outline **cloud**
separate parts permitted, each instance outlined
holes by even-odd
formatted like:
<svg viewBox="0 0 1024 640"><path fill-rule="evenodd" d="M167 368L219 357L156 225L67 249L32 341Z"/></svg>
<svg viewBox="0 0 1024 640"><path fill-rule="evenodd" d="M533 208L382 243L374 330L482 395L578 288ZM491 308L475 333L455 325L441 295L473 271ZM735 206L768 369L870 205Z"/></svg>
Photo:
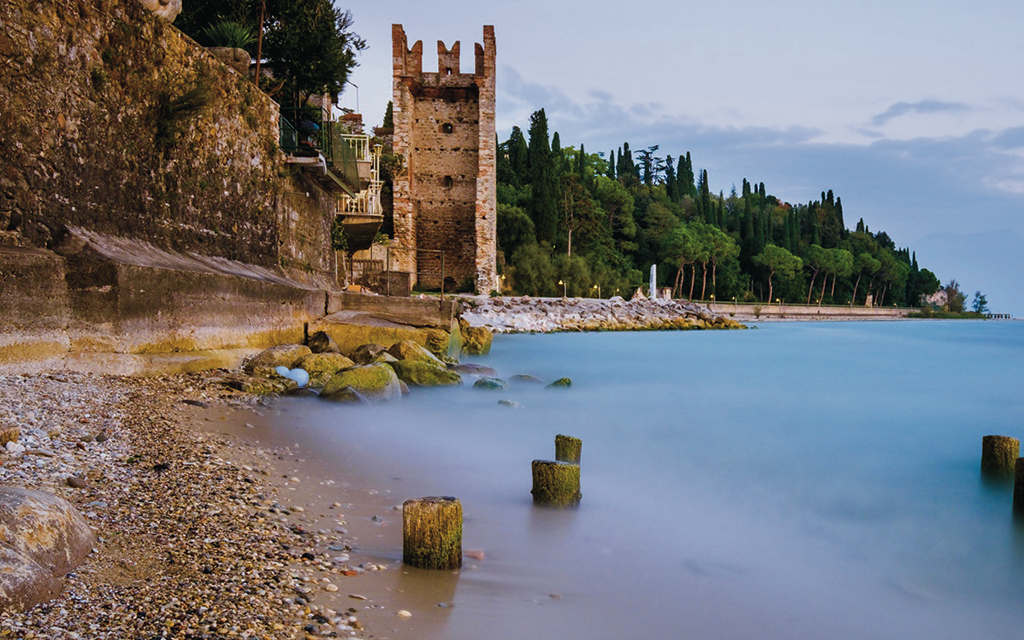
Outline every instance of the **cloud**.
<svg viewBox="0 0 1024 640"><path fill-rule="evenodd" d="M786 127L726 127L708 124L686 114L686 105L654 104L639 100L634 104L621 104L602 91L570 96L559 87L526 82L513 68L502 68L499 91L499 137L505 136L514 123L525 129L531 112L544 106L551 131L559 131L563 146L585 144L590 151L616 149L627 141L634 150L660 144L659 153L676 157L691 151L695 169L707 169L712 191L728 191L744 179L765 183L769 192L790 203L816 201L822 192L831 189L843 200L846 225L852 227L860 217L874 230L886 230L898 245L913 248L931 233L954 237L1009 228L1018 238L1024 234L1024 126L998 130L980 129L963 134L897 139L882 137L865 138L859 143L822 142L819 129L797 125ZM980 243L971 242L972 251L953 251L955 244L930 241L920 263L945 278L962 274L965 286L984 289L1016 313L1024 313L1024 302L1002 281L993 281L967 264L981 254ZM872 120L879 123L908 114L959 113L969 110L965 104L925 101L913 104L898 103ZM996 245L985 263L1015 265L1023 249Z"/></svg>
<svg viewBox="0 0 1024 640"><path fill-rule="evenodd" d="M885 125L893 119L907 115L925 115L941 113L968 113L971 109L966 103L953 103L934 100L925 100L914 103L899 102L892 105L884 112L872 117L871 124L877 127Z"/></svg>

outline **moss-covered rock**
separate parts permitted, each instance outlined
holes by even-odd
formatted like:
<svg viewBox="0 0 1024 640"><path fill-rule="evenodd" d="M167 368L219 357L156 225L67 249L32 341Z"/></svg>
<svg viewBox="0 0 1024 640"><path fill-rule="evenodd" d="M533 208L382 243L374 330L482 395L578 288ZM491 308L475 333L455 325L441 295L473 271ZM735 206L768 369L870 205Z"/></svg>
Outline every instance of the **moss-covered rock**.
<svg viewBox="0 0 1024 640"><path fill-rule="evenodd" d="M493 335L489 328L483 327L471 327L467 321L459 319L462 348L462 352L471 355L482 355L488 353L491 347L493 339Z"/></svg>
<svg viewBox="0 0 1024 640"><path fill-rule="evenodd" d="M408 359L406 360L399 360L390 364L400 380L410 385L423 387L434 386L447 386L461 384L462 380L459 374L450 370L442 363L436 364L421 360Z"/></svg>
<svg viewBox="0 0 1024 640"><path fill-rule="evenodd" d="M452 335L445 331L440 329L428 329L424 341L424 347L440 359L445 359L449 354Z"/></svg>
<svg viewBox="0 0 1024 640"><path fill-rule="evenodd" d="M563 377L547 385L545 388L550 389L566 389L571 388L573 384L571 379L567 377Z"/></svg>
<svg viewBox="0 0 1024 640"><path fill-rule="evenodd" d="M295 367L295 363L304 356L310 355L312 351L308 346L296 344L286 344L269 348L258 354L248 361L244 367L245 372L253 375L271 377L276 374L275 370L276 366L283 366L290 369Z"/></svg>
<svg viewBox="0 0 1024 640"><path fill-rule="evenodd" d="M543 383L542 379L532 375L528 374L516 374L510 377L510 381L518 383Z"/></svg>
<svg viewBox="0 0 1024 640"><path fill-rule="evenodd" d="M394 344L386 352L391 355L399 361L412 360L427 362L436 366L445 367L443 362L426 348L416 342L409 340L405 340Z"/></svg>
<svg viewBox="0 0 1024 640"><path fill-rule="evenodd" d="M308 355L301 358L296 362L295 367L305 370L310 376L309 386L316 387L322 387L339 371L356 366L353 361L339 353L321 352Z"/></svg>
<svg viewBox="0 0 1024 640"><path fill-rule="evenodd" d="M509 388L507 383L505 381L498 378L490 377L483 377L475 381L473 387L477 389L490 390L506 390Z"/></svg>
<svg viewBox="0 0 1024 640"><path fill-rule="evenodd" d="M339 372L332 377L323 388L320 396L332 400L344 387L350 387L361 396L371 401L382 401L396 399L402 395L398 377L392 367L386 364L379 363L350 368Z"/></svg>

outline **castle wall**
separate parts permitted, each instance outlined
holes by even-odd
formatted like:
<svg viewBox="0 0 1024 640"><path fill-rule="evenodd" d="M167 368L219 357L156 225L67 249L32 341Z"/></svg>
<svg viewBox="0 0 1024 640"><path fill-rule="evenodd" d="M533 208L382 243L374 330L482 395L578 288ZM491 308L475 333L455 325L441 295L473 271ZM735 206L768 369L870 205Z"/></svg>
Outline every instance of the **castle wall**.
<svg viewBox="0 0 1024 640"><path fill-rule="evenodd" d="M422 42L409 48L401 25L393 25L395 152L405 156L405 171L395 179L394 226L400 268L417 273L420 285L437 288L441 279L441 255L437 252L444 251L445 290L457 286L489 291L495 287L496 215L494 100L494 28L485 26L485 46L476 45L476 73L460 73L459 42L448 48L438 42L438 72L422 72Z"/></svg>

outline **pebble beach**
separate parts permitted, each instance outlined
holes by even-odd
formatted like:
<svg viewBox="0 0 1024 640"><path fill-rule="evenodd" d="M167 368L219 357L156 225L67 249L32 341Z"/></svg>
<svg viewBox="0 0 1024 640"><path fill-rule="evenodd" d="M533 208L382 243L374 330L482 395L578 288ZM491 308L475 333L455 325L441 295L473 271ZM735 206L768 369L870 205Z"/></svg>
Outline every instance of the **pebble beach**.
<svg viewBox="0 0 1024 640"><path fill-rule="evenodd" d="M201 375L129 378L60 372L27 376L0 375L0 425L20 430L19 438L0 451L0 484L49 491L72 502L93 527L99 542L86 562L65 577L63 593L56 599L22 613L0 614L0 638L95 639L156 638L256 638L383 637L364 628L364 610L383 608L373 603L373 585L362 577L387 567L361 564L351 551L340 502L312 504L294 489L300 478L279 473L286 452L261 449L248 441L195 427L197 422L244 420L269 413L265 400L224 389Z"/></svg>

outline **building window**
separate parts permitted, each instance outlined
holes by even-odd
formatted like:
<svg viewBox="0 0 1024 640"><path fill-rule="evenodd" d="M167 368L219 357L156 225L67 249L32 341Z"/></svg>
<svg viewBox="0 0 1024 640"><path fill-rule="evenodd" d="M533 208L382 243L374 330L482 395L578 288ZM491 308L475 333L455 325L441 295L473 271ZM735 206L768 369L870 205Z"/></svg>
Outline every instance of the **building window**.
<svg viewBox="0 0 1024 640"><path fill-rule="evenodd" d="M449 134L453 133L453 125L450 123L443 123L441 126L441 132L445 134Z"/></svg>
<svg viewBox="0 0 1024 640"><path fill-rule="evenodd" d="M453 71L453 68L449 67L446 67L445 70L445 75L452 75Z"/></svg>
<svg viewBox="0 0 1024 640"><path fill-rule="evenodd" d="M453 178L450 176L444 176L443 181L443 186L447 188L451 188L453 185Z"/></svg>

